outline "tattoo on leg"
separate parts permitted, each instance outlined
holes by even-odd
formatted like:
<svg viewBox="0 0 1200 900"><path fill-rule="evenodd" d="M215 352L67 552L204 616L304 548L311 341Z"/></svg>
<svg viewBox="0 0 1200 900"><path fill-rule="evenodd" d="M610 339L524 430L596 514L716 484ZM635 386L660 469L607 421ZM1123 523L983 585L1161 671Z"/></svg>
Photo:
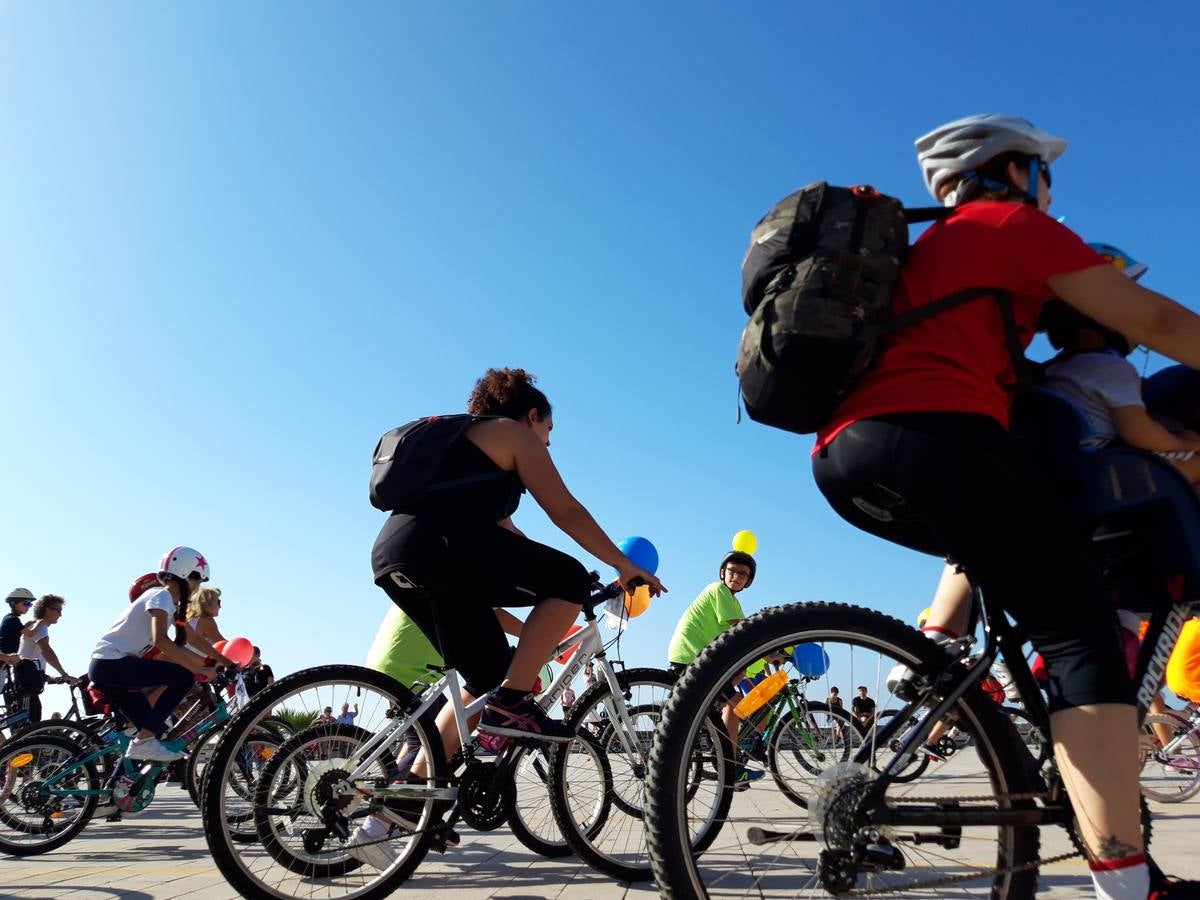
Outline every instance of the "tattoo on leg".
<svg viewBox="0 0 1200 900"><path fill-rule="evenodd" d="M1119 840L1113 835L1106 838L1102 838L1096 852L1097 859L1108 860L1122 859L1137 854L1139 850L1132 845Z"/></svg>

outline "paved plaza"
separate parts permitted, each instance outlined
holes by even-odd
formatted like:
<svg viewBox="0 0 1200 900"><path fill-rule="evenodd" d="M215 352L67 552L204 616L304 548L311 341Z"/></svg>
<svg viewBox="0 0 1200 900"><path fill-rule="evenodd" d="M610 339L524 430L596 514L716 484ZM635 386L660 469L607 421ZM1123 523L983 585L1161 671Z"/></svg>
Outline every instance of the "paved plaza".
<svg viewBox="0 0 1200 900"><path fill-rule="evenodd" d="M94 820L76 840L59 850L45 855L25 858L0 857L0 897L84 900L189 898L193 900L222 900L236 896L212 864L201 830L201 817L182 789L164 785L150 810L118 824ZM483 834L463 828L461 845L442 855L431 853L418 871L395 895L413 900L483 900L487 898L562 898L566 900L620 900L657 897L651 884L619 885L572 859L556 861L536 857L504 830ZM1200 861L1195 836L1200 826L1200 802L1155 806L1154 850L1159 859L1178 875L1200 878ZM1075 859L1042 868L1042 896L1073 899L1091 897L1091 885L1081 860ZM1059 852L1067 846L1060 829L1043 829L1044 856ZM756 793L752 790L743 796L747 803Z"/></svg>

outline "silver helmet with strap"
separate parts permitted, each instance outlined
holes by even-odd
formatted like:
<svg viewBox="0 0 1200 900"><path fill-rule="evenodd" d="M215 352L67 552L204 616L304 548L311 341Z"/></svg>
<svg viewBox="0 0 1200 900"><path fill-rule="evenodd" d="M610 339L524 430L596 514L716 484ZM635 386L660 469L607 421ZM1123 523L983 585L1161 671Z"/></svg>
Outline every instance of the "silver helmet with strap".
<svg viewBox="0 0 1200 900"><path fill-rule="evenodd" d="M957 199L952 192L943 199L939 197L939 191L948 182L1006 152L1015 152L1034 157L1048 166L1066 150L1067 141L1041 130L1022 117L994 113L970 116L943 125L917 139L915 143L925 183L932 196L951 207Z"/></svg>

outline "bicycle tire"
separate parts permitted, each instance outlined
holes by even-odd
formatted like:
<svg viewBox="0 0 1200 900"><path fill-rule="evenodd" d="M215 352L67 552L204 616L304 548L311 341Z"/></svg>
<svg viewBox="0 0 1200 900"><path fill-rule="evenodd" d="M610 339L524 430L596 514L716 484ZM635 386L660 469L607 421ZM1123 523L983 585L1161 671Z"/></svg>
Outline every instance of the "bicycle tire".
<svg viewBox="0 0 1200 900"><path fill-rule="evenodd" d="M524 746L516 749L510 763L517 783L517 800L508 821L509 826L514 835L526 848L546 858L562 858L572 855L574 851L564 838L554 818L548 802L552 763L545 748ZM540 811L540 815L525 811L530 808L522 802L535 792L539 797L532 809ZM530 777L522 778L521 773L529 773Z"/></svg>
<svg viewBox="0 0 1200 900"><path fill-rule="evenodd" d="M18 856L38 855L52 851L68 843L86 827L96 809L102 784L99 771L92 760L82 761L95 750L53 734L35 735L29 738L22 737L8 742L0 750L0 770L5 773L5 784L0 793L0 852ZM44 799L44 823L40 826L33 826L16 817L15 810L6 808L16 795L23 809L28 810L28 804L39 798L26 795L30 785L19 791L6 781L10 778L17 779L19 767L9 764L22 755L36 753L38 748L54 750L65 759L56 763L52 773L62 769L75 770L75 777L85 779L79 790L88 792L79 796L76 816L60 828L52 828L50 821L56 804L54 799ZM9 836L8 831L26 835L51 834L46 840L36 843L16 841Z"/></svg>
<svg viewBox="0 0 1200 900"><path fill-rule="evenodd" d="M392 709L409 709L414 697L408 688L386 675L357 665L327 665L304 670L282 678L255 695L230 721L212 759L203 785L202 806L206 841L218 869L242 897L287 900L297 895L286 888L284 878L270 878L241 859L244 851L249 859L254 849L231 838L227 825L223 786L235 764L236 755L255 729L275 708L310 691L319 696L321 691L362 697L364 690L376 693L371 705L383 707L382 716L390 716ZM405 848L404 856L387 870L359 887L347 886L343 894L333 893L341 885L324 884L321 892L324 897L342 896L356 900L378 900L391 894L413 872L429 851L448 802L434 799L423 806L421 826ZM364 865L350 858L345 851L336 846L328 852L345 858L333 863L309 868L326 878L334 878L340 869L347 876L364 873ZM425 712L412 726L424 746L440 750L440 738L432 718ZM440 752L429 754L429 780L438 786L448 784L447 766ZM256 829L259 844L264 839L262 828L257 828L270 784L263 778L258 778L254 800ZM311 896L312 884L296 880L297 889ZM266 849L261 847L259 859L269 861ZM282 745L294 744L301 736L297 735ZM369 719L365 708L359 722ZM353 725L358 733L368 730Z"/></svg>
<svg viewBox="0 0 1200 900"><path fill-rule="evenodd" d="M1141 733L1140 755L1142 763L1139 779L1141 790L1144 796L1163 803L1177 803L1191 798L1200 792L1200 737L1189 728L1187 721L1168 715L1152 714L1146 716ZM1184 741L1172 752L1172 760L1165 760L1158 748L1158 742L1152 729L1154 725L1165 726L1173 732L1184 731ZM1195 768L1185 769L1171 763L1176 760L1185 760Z"/></svg>
<svg viewBox="0 0 1200 900"><path fill-rule="evenodd" d="M580 739L556 747L551 782L551 802L556 821L566 841L579 857L593 869L622 881L633 882L650 880L652 873L645 853L644 790L647 742L638 734L639 747L646 745L639 757L624 764L636 788L628 793L621 791L615 770L611 777L613 805L624 814L619 820L614 812L610 813L601 829L582 829L572 810L572 781L567 770L572 748ZM677 676L671 671L649 668L636 668L617 673L617 680L623 696L615 699L606 681L600 679L578 698L565 722L578 730L594 708L619 702L638 718L635 724L648 722L652 716L656 728L661 706L636 701L635 689L640 685L661 689L665 698L673 687ZM611 771L614 758L620 759L624 754L612 752L613 734L606 739L595 739ZM698 852L716 837L705 830L697 835ZM688 760L689 771L694 773L688 784L698 783L700 776L699 762ZM717 734L724 736L724 730L714 713L711 719ZM727 807L733 796L726 789L724 801ZM607 729L615 726L610 719Z"/></svg>
<svg viewBox="0 0 1200 900"><path fill-rule="evenodd" d="M687 812L680 800L685 790L680 776L705 716L724 683L749 663L781 647L806 642L838 641L858 647L871 648L922 673L934 674L946 668L944 652L916 630L895 619L873 611L843 604L815 603L769 608L749 617L718 637L681 676L665 707L652 750L647 789L647 835L651 862L660 893L668 900L700 900L709 894L688 841ZM1024 751L1009 722L997 714L995 705L979 690L969 692L954 706L955 715L976 735L976 747L992 788L999 795L1025 794L1033 790L1020 756ZM1039 836L1036 826L997 826L995 867L988 866L991 896L1000 900L1023 900L1034 897L1037 884ZM1014 808L1033 807L1028 800L1006 800Z"/></svg>
<svg viewBox="0 0 1200 900"><path fill-rule="evenodd" d="M787 777L783 771L781 763L790 754L810 778L815 778L829 765L849 759L851 752L862 744L862 736L852 716L841 709L833 708L822 702L802 701L801 709L811 726L813 713L827 716L838 721L841 736L835 733L831 737L842 744L841 748L828 753L828 759L823 766L820 760L809 758L813 748L807 748L802 738L795 734L796 724L789 711L782 713L771 734L767 747L767 768L780 790L789 800L802 809L808 809L808 796L797 789L793 778ZM807 730L810 737L814 729L809 726ZM790 737L791 746L784 746Z"/></svg>

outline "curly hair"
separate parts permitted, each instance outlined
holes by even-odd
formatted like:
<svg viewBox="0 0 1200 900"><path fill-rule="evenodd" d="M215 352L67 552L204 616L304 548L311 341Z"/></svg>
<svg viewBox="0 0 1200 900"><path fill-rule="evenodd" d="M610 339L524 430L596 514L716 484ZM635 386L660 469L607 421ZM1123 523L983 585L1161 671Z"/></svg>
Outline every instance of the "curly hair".
<svg viewBox="0 0 1200 900"><path fill-rule="evenodd" d="M189 619L204 616L212 616L219 605L221 590L217 588L201 587L189 599L187 613Z"/></svg>
<svg viewBox="0 0 1200 900"><path fill-rule="evenodd" d="M473 415L501 416L519 420L525 417L530 410L536 410L538 417L543 419L552 412L551 405L542 391L535 387L536 377L523 369L491 368L476 383L468 400L467 411Z"/></svg>
<svg viewBox="0 0 1200 900"><path fill-rule="evenodd" d="M59 595L48 594L41 597L35 604L32 611L34 619L41 620L45 618L46 613L51 606L61 607L66 601Z"/></svg>

